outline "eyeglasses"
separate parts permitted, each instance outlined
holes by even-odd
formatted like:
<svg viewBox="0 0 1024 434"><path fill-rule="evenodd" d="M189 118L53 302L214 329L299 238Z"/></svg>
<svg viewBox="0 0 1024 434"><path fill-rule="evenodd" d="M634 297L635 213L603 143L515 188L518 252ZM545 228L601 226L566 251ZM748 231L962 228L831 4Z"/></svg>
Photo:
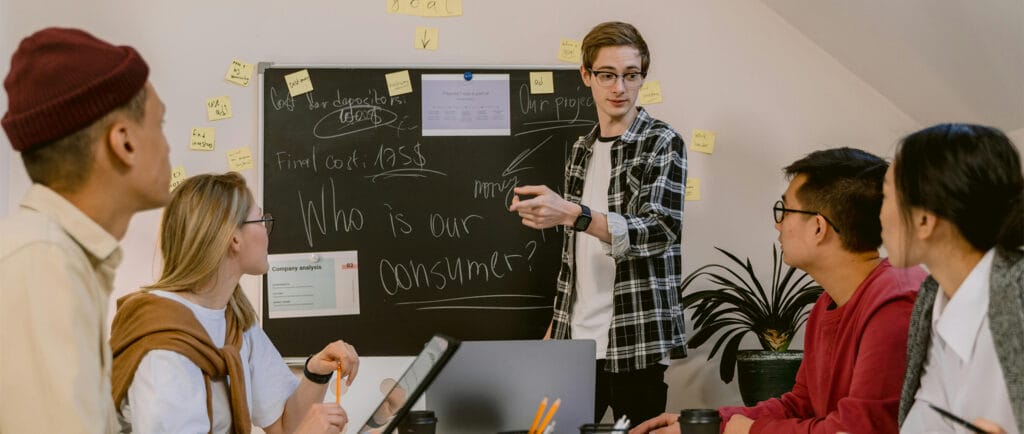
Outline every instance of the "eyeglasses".
<svg viewBox="0 0 1024 434"><path fill-rule="evenodd" d="M797 210L795 209L785 208L783 201L779 200L775 204L773 208L773 216L776 223L781 223L783 220L786 212L794 213L798 213L812 215L821 215L829 225L834 229L836 233L840 232L836 225L832 222L824 215L816 211Z"/></svg>
<svg viewBox="0 0 1024 434"><path fill-rule="evenodd" d="M243 221L242 224L257 223L261 223L265 226L268 236L272 231L274 219L270 213L265 213L260 219Z"/></svg>
<svg viewBox="0 0 1024 434"><path fill-rule="evenodd" d="M623 79L624 86L628 88L635 88L640 87L647 73L639 72L629 72L621 74L605 71L599 71L588 68L587 70L595 77L597 84L603 87L610 87L615 85L620 77Z"/></svg>

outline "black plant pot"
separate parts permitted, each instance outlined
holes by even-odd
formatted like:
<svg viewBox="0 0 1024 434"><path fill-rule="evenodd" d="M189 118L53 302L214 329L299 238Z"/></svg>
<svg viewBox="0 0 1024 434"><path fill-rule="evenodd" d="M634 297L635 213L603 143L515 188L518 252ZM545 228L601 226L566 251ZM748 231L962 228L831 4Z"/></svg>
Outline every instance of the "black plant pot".
<svg viewBox="0 0 1024 434"><path fill-rule="evenodd" d="M791 350L783 352L777 352L757 350L744 350L737 353L737 372L740 391L745 406L753 406L760 402L770 398L777 397L792 390L798 370L803 358L803 351L797 350Z"/></svg>

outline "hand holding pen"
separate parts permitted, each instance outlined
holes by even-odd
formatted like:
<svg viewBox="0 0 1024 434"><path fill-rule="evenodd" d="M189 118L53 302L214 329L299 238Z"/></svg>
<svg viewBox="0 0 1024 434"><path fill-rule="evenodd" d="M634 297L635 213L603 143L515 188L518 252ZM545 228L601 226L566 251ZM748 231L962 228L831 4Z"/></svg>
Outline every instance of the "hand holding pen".
<svg viewBox="0 0 1024 434"><path fill-rule="evenodd" d="M988 434L1005 434L1005 431L998 425L990 421L983 419L976 419L973 423L961 418L946 410L932 404L928 404L931 408L950 421L960 425L975 433Z"/></svg>

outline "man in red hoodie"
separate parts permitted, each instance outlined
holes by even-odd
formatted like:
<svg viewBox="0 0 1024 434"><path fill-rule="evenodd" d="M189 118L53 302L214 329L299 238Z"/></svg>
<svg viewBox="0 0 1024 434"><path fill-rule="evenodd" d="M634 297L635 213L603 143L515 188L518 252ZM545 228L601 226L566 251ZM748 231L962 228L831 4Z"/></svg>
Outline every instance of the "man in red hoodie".
<svg viewBox="0 0 1024 434"><path fill-rule="evenodd" d="M882 200L882 184L888 164L878 157L856 149L840 148L814 152L784 168L790 184L773 211L785 262L808 273L826 290L811 309L804 344L805 354L793 391L750 407L724 407L719 409L724 433L898 433L897 412L905 366L908 324L917 289L927 274L920 268L902 270L893 268L887 259L881 259L878 250L881 243L878 214ZM679 433L675 415L666 413L637 427L631 433Z"/></svg>

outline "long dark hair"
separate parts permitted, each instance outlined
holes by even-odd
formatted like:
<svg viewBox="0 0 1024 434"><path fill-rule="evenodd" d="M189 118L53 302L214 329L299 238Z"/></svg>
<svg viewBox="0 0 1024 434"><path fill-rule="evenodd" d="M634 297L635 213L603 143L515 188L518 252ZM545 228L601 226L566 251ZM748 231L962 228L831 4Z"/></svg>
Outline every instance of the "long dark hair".
<svg viewBox="0 0 1024 434"><path fill-rule="evenodd" d="M1024 244L1024 176L1021 171L1020 155L1008 137L997 128L967 124L939 124L911 134L904 138L897 150L893 165L895 186L904 220L909 221L910 209L917 206L953 223L965 239L977 250L986 251L996 246L1014 250Z"/></svg>

